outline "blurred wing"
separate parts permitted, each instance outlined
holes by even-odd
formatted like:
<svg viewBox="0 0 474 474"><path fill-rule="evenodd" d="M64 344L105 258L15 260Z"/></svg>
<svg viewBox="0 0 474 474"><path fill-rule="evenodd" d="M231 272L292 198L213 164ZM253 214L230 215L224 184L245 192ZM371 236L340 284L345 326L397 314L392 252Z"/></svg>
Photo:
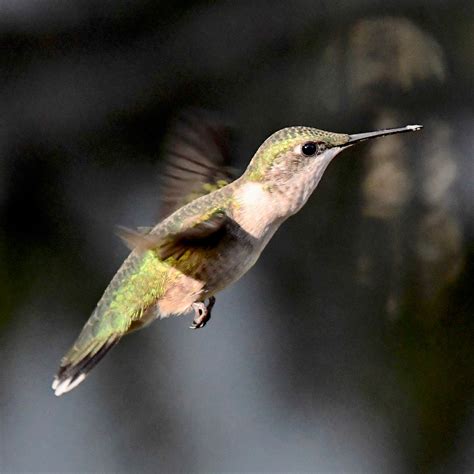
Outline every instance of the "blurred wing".
<svg viewBox="0 0 474 474"><path fill-rule="evenodd" d="M193 110L181 116L171 130L165 146L165 165L162 173L161 188L162 202L160 218L163 219L182 206L201 196L209 193L224 186L235 179L235 175L229 166L230 162L230 149L229 140L230 128L203 110Z"/></svg>
<svg viewBox="0 0 474 474"><path fill-rule="evenodd" d="M197 247L207 246L215 242L221 235L221 233L232 220L222 211L218 208L207 215L202 217L195 218L176 233L169 234L165 237L151 233L143 233L122 227L119 228L118 234L130 249L137 249L141 251L150 250L154 250L162 261L172 257L178 259L188 250Z"/></svg>

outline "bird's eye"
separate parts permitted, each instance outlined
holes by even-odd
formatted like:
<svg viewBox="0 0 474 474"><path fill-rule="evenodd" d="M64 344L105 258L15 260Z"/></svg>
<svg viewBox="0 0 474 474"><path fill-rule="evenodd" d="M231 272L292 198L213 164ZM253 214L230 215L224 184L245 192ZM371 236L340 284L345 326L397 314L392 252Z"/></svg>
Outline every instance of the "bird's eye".
<svg viewBox="0 0 474 474"><path fill-rule="evenodd" d="M316 154L318 148L316 143L314 142L308 142L304 144L303 143L301 150L304 155L310 157L308 156L312 156Z"/></svg>

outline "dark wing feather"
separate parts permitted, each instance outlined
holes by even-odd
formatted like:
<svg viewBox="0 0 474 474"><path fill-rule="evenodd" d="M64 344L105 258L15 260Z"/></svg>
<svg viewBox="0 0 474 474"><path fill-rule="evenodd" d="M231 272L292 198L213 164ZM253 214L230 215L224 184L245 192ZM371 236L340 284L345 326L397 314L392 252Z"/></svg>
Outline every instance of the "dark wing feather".
<svg viewBox="0 0 474 474"><path fill-rule="evenodd" d="M230 128L207 112L200 110L193 110L181 115L171 129L165 147L164 168L161 174L161 207L160 220L166 217L182 206L201 196L209 193L224 186L235 179L234 174L229 166L230 162Z"/></svg>
<svg viewBox="0 0 474 474"><path fill-rule="evenodd" d="M131 250L136 249L140 251L153 250L158 253L160 259L165 260L171 257L179 258L185 251L191 248L207 245L219 237L220 233L231 220L224 212L217 210L210 215L191 223L178 232L164 237L157 234L149 233L145 234L123 227L118 228L118 234Z"/></svg>

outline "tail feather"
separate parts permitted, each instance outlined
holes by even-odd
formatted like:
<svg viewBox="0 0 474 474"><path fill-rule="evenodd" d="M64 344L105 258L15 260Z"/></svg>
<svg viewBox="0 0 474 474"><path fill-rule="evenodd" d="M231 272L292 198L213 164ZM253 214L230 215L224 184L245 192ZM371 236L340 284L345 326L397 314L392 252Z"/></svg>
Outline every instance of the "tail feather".
<svg viewBox="0 0 474 474"><path fill-rule="evenodd" d="M52 386L56 396L59 396L70 391L82 382L88 374L107 353L113 346L119 342L121 336L114 335L96 349L95 348L89 351L79 360L73 363L69 363L66 361L62 364L57 374L54 379Z"/></svg>
<svg viewBox="0 0 474 474"><path fill-rule="evenodd" d="M142 254L133 251L122 265L107 288L79 335L74 344L61 361L60 367L52 385L55 394L59 396L71 390L82 382L90 371L120 339L124 335L128 333L129 329L136 329L150 321L156 313L148 312L148 308L155 307L156 300L162 293L164 287L167 267L159 260L154 252L146 252Z"/></svg>

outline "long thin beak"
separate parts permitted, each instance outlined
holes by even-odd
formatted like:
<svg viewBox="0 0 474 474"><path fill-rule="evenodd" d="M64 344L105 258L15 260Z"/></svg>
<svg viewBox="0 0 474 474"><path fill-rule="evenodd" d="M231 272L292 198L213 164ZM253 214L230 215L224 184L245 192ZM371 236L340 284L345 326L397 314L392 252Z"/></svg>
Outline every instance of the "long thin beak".
<svg viewBox="0 0 474 474"><path fill-rule="evenodd" d="M355 134L349 135L349 141L341 147L349 146L362 141L374 138L381 137L393 134L403 133L417 131L421 130L424 127L421 125L408 125L404 127L387 129L370 132L365 133Z"/></svg>

